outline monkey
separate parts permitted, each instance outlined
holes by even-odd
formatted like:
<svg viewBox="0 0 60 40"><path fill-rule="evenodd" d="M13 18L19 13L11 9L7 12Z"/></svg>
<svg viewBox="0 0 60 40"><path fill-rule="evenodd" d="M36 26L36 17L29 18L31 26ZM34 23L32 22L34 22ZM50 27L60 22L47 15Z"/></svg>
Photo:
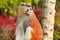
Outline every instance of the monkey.
<svg viewBox="0 0 60 40"><path fill-rule="evenodd" d="M25 37L28 37L27 34L26 30L28 30L30 29L28 28L33 29L29 27L29 25L31 22L29 13L33 12L32 11L32 9L31 5L27 5L26 3L21 3L17 9L17 14L18 12L17 16L16 27L16 39L14 40L26 40L30 39Z"/></svg>

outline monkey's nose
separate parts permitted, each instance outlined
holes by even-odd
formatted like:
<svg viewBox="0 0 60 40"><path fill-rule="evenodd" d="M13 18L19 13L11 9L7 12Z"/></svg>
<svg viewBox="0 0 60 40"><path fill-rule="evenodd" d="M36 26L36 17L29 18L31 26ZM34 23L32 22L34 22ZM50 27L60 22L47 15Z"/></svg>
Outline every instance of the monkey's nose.
<svg viewBox="0 0 60 40"><path fill-rule="evenodd" d="M28 11L27 14L28 15L32 15L33 11L28 10L26 11Z"/></svg>

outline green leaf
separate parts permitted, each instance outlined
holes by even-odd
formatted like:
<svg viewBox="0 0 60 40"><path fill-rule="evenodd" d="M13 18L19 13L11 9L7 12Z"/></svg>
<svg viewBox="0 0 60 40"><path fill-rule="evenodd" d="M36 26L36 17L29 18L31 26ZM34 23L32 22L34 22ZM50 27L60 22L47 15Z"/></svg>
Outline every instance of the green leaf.
<svg viewBox="0 0 60 40"><path fill-rule="evenodd" d="M58 40L60 37L59 32L56 30L54 30L54 40Z"/></svg>
<svg viewBox="0 0 60 40"><path fill-rule="evenodd" d="M41 0L34 0L35 4L39 4L37 3Z"/></svg>
<svg viewBox="0 0 60 40"><path fill-rule="evenodd" d="M58 26L59 28L60 26L60 22L57 20L55 20L55 22Z"/></svg>
<svg viewBox="0 0 60 40"><path fill-rule="evenodd" d="M4 15L6 15L7 11L8 11L6 7L4 10Z"/></svg>
<svg viewBox="0 0 60 40"><path fill-rule="evenodd" d="M23 0L24 2L32 4L32 0Z"/></svg>

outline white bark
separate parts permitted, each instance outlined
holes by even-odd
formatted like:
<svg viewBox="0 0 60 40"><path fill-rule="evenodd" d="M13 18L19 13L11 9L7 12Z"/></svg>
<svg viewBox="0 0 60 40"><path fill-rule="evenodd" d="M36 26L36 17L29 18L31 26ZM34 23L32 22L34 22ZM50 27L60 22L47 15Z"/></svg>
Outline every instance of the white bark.
<svg viewBox="0 0 60 40"><path fill-rule="evenodd" d="M53 36L54 28L54 22L55 12L55 8L56 0L43 0L44 5L43 10L42 16L42 20L43 32L43 40L53 40Z"/></svg>

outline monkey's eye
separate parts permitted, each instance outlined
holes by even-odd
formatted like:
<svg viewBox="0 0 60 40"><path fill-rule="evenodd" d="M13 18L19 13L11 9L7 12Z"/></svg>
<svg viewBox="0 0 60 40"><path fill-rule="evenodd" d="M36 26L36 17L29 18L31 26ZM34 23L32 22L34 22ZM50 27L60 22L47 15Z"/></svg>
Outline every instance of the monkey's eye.
<svg viewBox="0 0 60 40"><path fill-rule="evenodd" d="M21 6L27 6L25 4L21 4Z"/></svg>
<svg viewBox="0 0 60 40"><path fill-rule="evenodd" d="M27 8L27 13L29 11Z"/></svg>
<svg viewBox="0 0 60 40"><path fill-rule="evenodd" d="M32 7L30 5L26 5L28 7Z"/></svg>
<svg viewBox="0 0 60 40"><path fill-rule="evenodd" d="M21 4L21 6L24 6L24 4Z"/></svg>

